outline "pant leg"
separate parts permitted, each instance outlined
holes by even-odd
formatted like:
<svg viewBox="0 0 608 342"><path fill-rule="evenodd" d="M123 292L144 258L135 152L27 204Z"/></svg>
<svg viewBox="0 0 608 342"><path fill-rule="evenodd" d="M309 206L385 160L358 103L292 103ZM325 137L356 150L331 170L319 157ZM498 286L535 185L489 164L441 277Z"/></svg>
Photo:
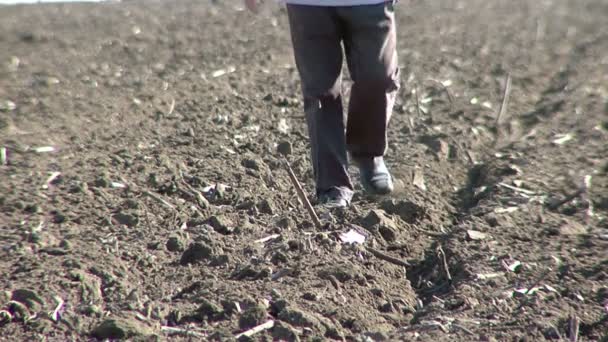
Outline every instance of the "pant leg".
<svg viewBox="0 0 608 342"><path fill-rule="evenodd" d="M340 18L345 22L345 34L344 39L347 61L353 82L348 110L348 117L346 138L349 151L354 155L369 156L383 156L387 147L387 130L399 84L399 72L396 48L396 31L393 2L388 2L376 5L347 7L339 10Z"/></svg>
<svg viewBox="0 0 608 342"><path fill-rule="evenodd" d="M313 166L318 195L333 188L337 188L341 191L352 193L352 186L347 169L347 161L345 131L345 117L343 111L341 92L341 74L343 59L341 43L342 37L341 29L336 16L335 9L328 7L293 5L287 5L288 15L296 64L301 78L304 101L304 109L306 114L310 139Z"/></svg>

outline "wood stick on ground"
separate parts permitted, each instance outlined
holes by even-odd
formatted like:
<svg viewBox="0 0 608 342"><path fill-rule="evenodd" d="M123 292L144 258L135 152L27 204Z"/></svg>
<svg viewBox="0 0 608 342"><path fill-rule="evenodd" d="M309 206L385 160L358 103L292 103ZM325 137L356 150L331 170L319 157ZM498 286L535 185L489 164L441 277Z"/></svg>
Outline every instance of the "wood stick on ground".
<svg viewBox="0 0 608 342"><path fill-rule="evenodd" d="M307 197L304 191L288 161L285 159L285 165L291 181L296 190L297 194L309 213L310 216L317 229L320 229L322 226L320 221L315 211Z"/></svg>
<svg viewBox="0 0 608 342"><path fill-rule="evenodd" d="M554 203L552 203L547 206L549 210L556 210L563 205L571 201L585 193L585 189L578 189L577 191L571 194L566 196L565 198Z"/></svg>
<svg viewBox="0 0 608 342"><path fill-rule="evenodd" d="M444 271L445 270L447 278L450 283L452 282L452 278L447 261L447 257L441 245L437 248L437 252L441 255Z"/></svg>
<svg viewBox="0 0 608 342"><path fill-rule="evenodd" d="M246 337L250 337L262 331L270 329L274 327L275 322L274 320L270 320L262 324L252 328L246 331L235 336L236 339L240 339L239 338L244 336Z"/></svg>
<svg viewBox="0 0 608 342"><path fill-rule="evenodd" d="M510 73L507 73L502 101L496 118L495 125L496 134L495 138L495 142L497 141L500 135L500 130L501 120L505 115L507 111L511 90L511 77Z"/></svg>
<svg viewBox="0 0 608 342"><path fill-rule="evenodd" d="M161 331L166 333L169 334L179 334L188 336L201 337L206 337L207 335L206 334L190 330L173 327L165 326L161 326Z"/></svg>
<svg viewBox="0 0 608 342"><path fill-rule="evenodd" d="M473 336L474 335L475 335L471 330L459 324L453 323L451 325L456 328L460 329L469 335Z"/></svg>
<svg viewBox="0 0 608 342"><path fill-rule="evenodd" d="M172 114L175 108L175 104L176 104L175 98L172 98L171 101L168 111L166 115L169 116Z"/></svg>
<svg viewBox="0 0 608 342"><path fill-rule="evenodd" d="M415 93L415 101L417 114L418 118L421 118L421 112L419 100L419 89L417 81L414 89Z"/></svg>
<svg viewBox="0 0 608 342"><path fill-rule="evenodd" d="M429 82L431 82L438 85L447 95L450 105L451 107L453 103L453 98L447 87L441 82L435 79L430 78L426 80Z"/></svg>
<svg viewBox="0 0 608 342"><path fill-rule="evenodd" d="M54 298L57 303L57 305L53 311L50 316L51 316L52 320L56 322L59 320L60 316L60 312L63 308L65 303L63 299L61 297L57 296L54 297Z"/></svg>
<svg viewBox="0 0 608 342"><path fill-rule="evenodd" d="M157 195L149 191L144 191L143 194L155 200L159 203L172 210L175 210L175 207L171 204Z"/></svg>
<svg viewBox="0 0 608 342"><path fill-rule="evenodd" d="M411 264L410 264L406 261L401 260L386 254L371 247L366 247L366 250L373 255L378 258L393 264L400 266L407 267L411 266Z"/></svg>
<svg viewBox="0 0 608 342"><path fill-rule="evenodd" d="M572 315L569 321L569 341L572 342L578 342L579 334L580 321L578 317L576 315Z"/></svg>
<svg viewBox="0 0 608 342"><path fill-rule="evenodd" d="M546 269L536 281L528 288L524 294L524 295L528 295L528 293L544 280L548 275L550 273L550 269Z"/></svg>
<svg viewBox="0 0 608 342"><path fill-rule="evenodd" d="M0 147L0 165L7 165L7 151L5 147Z"/></svg>

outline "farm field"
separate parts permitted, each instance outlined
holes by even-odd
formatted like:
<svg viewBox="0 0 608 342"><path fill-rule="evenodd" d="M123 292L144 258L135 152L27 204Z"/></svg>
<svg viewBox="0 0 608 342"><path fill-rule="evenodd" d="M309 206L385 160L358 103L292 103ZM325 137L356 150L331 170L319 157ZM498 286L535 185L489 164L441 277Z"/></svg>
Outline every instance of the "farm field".
<svg viewBox="0 0 608 342"><path fill-rule="evenodd" d="M323 225L317 228L299 198L287 172L285 159L313 201L312 169L297 72L293 61L285 9L271 3L259 16L246 12L239 1L138 1L0 6L0 341L38 340L55 341L104 339L169 340L508 341L608 341L608 30L608 2L602 0L492 1L473 0L399 1L397 11L402 85L390 127L387 162L397 180L397 191L389 197L369 198L358 188L352 206L345 210L316 209ZM366 239L362 245L346 242L351 236Z"/></svg>

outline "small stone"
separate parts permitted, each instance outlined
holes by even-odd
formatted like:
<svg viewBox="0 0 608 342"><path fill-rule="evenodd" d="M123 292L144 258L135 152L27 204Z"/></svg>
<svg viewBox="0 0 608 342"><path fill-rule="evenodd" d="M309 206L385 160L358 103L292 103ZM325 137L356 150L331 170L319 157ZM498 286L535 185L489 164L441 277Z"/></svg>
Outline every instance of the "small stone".
<svg viewBox="0 0 608 342"><path fill-rule="evenodd" d="M69 240L64 239L60 241L59 246L62 249L66 250L66 251L71 249L71 244Z"/></svg>
<svg viewBox="0 0 608 342"><path fill-rule="evenodd" d="M94 186L102 188L106 188L110 187L111 183L111 182L107 177L101 176L95 180L94 185Z"/></svg>
<svg viewBox="0 0 608 342"><path fill-rule="evenodd" d="M484 233L479 231L473 230L467 230L467 238L470 240L476 241L479 240L483 240L487 238L487 234Z"/></svg>
<svg viewBox="0 0 608 342"><path fill-rule="evenodd" d="M100 316L103 312L103 310L97 305L87 305L82 309L82 313L88 316Z"/></svg>
<svg viewBox="0 0 608 342"><path fill-rule="evenodd" d="M285 254L280 251L278 251L274 253L270 260L273 264L277 265L279 264L288 262L289 260L286 254Z"/></svg>
<svg viewBox="0 0 608 342"><path fill-rule="evenodd" d="M283 321L293 325L298 326L312 328L320 325L319 321L313 316L303 311L296 309L285 308L279 313L278 318Z"/></svg>
<svg viewBox="0 0 608 342"><path fill-rule="evenodd" d="M273 202L267 199L263 199L265 200L260 201L257 205L258 210L262 213L270 215L274 215L275 211L275 206Z"/></svg>
<svg viewBox="0 0 608 342"><path fill-rule="evenodd" d="M362 223L363 226L368 229L376 225L395 226L394 222L388 217L387 217L386 213L382 210L374 209L376 210L371 210L363 220Z"/></svg>
<svg viewBox="0 0 608 342"><path fill-rule="evenodd" d="M484 217L487 223L492 227L497 227L499 224L498 216L494 213L489 213Z"/></svg>
<svg viewBox="0 0 608 342"><path fill-rule="evenodd" d="M351 280L355 278L356 271L353 265L342 264L340 265L335 265L329 266L321 270L320 270L318 274L320 278L327 279L333 277L341 282L345 282Z"/></svg>
<svg viewBox="0 0 608 342"><path fill-rule="evenodd" d="M173 252L183 251L185 246L184 247L184 242L182 238L178 236L170 236L166 243L166 247L168 251Z"/></svg>
<svg viewBox="0 0 608 342"><path fill-rule="evenodd" d="M259 159L247 158L242 161L242 166L246 167L244 168L252 169L256 171L260 171L262 168L263 162L260 160Z"/></svg>
<svg viewBox="0 0 608 342"><path fill-rule="evenodd" d="M393 312L394 310L394 308L391 302L387 301L384 301L384 302L380 304L378 308L380 312L387 313Z"/></svg>
<svg viewBox="0 0 608 342"><path fill-rule="evenodd" d="M213 254L213 249L205 244L200 242L196 242L191 244L187 250L183 253L180 260L180 264L183 265L191 264L201 262L211 258Z"/></svg>
<svg viewBox="0 0 608 342"><path fill-rule="evenodd" d="M100 340L113 339L111 340L120 339L128 339L134 337L143 337L153 335L154 333L152 329L136 320L132 319L122 319L116 318L106 320L99 325L92 331L91 335Z"/></svg>
<svg viewBox="0 0 608 342"><path fill-rule="evenodd" d="M211 261L209 265L215 267L219 267L227 265L230 261L230 256L226 254L221 254L223 255L218 255L211 258Z"/></svg>
<svg viewBox="0 0 608 342"><path fill-rule="evenodd" d="M138 201L131 199L129 199L125 201L125 206L130 209L139 209L139 205L140 206Z"/></svg>
<svg viewBox="0 0 608 342"><path fill-rule="evenodd" d="M133 214L132 214L125 212L119 212L113 216L114 220L116 220L119 224L124 225L125 225L131 228L136 227L139 223L139 218Z"/></svg>
<svg viewBox="0 0 608 342"><path fill-rule="evenodd" d="M53 216L53 222L57 224L59 224L63 223L67 221L67 217L60 211L58 210L56 210L52 212Z"/></svg>
<svg viewBox="0 0 608 342"><path fill-rule="evenodd" d="M316 301L318 298L317 294L311 292L307 292L303 294L303 298L306 300L312 301Z"/></svg>
<svg viewBox="0 0 608 342"><path fill-rule="evenodd" d="M285 156L291 155L293 151L292 150L292 144L288 141L281 141L277 146L277 152Z"/></svg>
<svg viewBox="0 0 608 342"><path fill-rule="evenodd" d="M35 291L27 289L18 289L13 291L11 296L11 300L19 302L26 305L30 309L37 311L41 305L44 305L44 301Z"/></svg>
<svg viewBox="0 0 608 342"><path fill-rule="evenodd" d="M380 207L389 214L399 216L401 219L410 224L415 223L421 219L427 214L424 208L413 202L405 200L400 200L388 199L381 203Z"/></svg>
<svg viewBox="0 0 608 342"><path fill-rule="evenodd" d="M15 108L16 110L16 104L13 102L9 100L3 100L5 101L0 101L0 111L5 112L9 112L14 110Z"/></svg>
<svg viewBox="0 0 608 342"><path fill-rule="evenodd" d="M286 230L288 230L294 228L295 224L293 220L291 218L287 217L284 217L276 221L275 225L280 228Z"/></svg>
<svg viewBox="0 0 608 342"><path fill-rule="evenodd" d="M229 218L221 216L211 216L213 217L209 218L208 223L214 230L221 234L228 235L234 232L234 228L232 227L233 223Z"/></svg>
<svg viewBox="0 0 608 342"><path fill-rule="evenodd" d="M382 225L378 227L378 230L383 239L388 242L393 242L397 240L398 234L398 233L393 227L389 226Z"/></svg>
<svg viewBox="0 0 608 342"><path fill-rule="evenodd" d="M273 340L278 341L287 341L296 342L300 341L298 333L293 327L288 324L284 322L277 321L274 326L272 330L272 336Z"/></svg>
<svg viewBox="0 0 608 342"><path fill-rule="evenodd" d="M55 85L60 83L60 80L58 78L54 77L49 77L45 79L44 82L46 86L50 86Z"/></svg>
<svg viewBox="0 0 608 342"><path fill-rule="evenodd" d="M288 302L284 299L276 299L275 301L271 302L270 311L271 309L271 314L275 316L279 314L281 312L288 306Z"/></svg>
<svg viewBox="0 0 608 342"><path fill-rule="evenodd" d="M259 305L254 305L246 310L239 318L239 328L244 330L249 329L256 326L261 324L265 321L267 316L266 307L262 305L258 304Z"/></svg>
<svg viewBox="0 0 608 342"><path fill-rule="evenodd" d="M442 160L446 160L452 158L454 153L451 151L453 150L449 144L440 136L422 136L421 142L427 146L435 153L438 158Z"/></svg>
<svg viewBox="0 0 608 342"><path fill-rule="evenodd" d="M587 228L582 224L572 220L567 220L560 226L559 230L559 234L562 235L579 235L586 234L587 232Z"/></svg>
<svg viewBox="0 0 608 342"><path fill-rule="evenodd" d="M25 206L24 211L30 214L36 214L41 212L41 210L38 204L34 203L33 203Z"/></svg>
<svg viewBox="0 0 608 342"><path fill-rule="evenodd" d="M205 299L204 298L202 302L197 311L197 315L201 321L206 319L215 320L219 319L223 316L224 312L220 306Z"/></svg>

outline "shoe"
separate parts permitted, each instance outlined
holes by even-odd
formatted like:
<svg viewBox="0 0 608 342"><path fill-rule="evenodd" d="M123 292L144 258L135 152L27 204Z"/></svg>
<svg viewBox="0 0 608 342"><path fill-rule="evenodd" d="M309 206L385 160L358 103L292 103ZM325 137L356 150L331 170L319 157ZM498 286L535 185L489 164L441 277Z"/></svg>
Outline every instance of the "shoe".
<svg viewBox="0 0 608 342"><path fill-rule="evenodd" d="M337 188L333 188L329 190L322 193L318 195L318 203L322 205L327 208L345 208L349 206L352 198L352 192L348 191L341 190Z"/></svg>
<svg viewBox="0 0 608 342"><path fill-rule="evenodd" d="M367 193L375 195L385 195L391 193L394 189L392 177L386 166L382 157L353 157L354 163L359 167L360 173L360 179L364 189Z"/></svg>

